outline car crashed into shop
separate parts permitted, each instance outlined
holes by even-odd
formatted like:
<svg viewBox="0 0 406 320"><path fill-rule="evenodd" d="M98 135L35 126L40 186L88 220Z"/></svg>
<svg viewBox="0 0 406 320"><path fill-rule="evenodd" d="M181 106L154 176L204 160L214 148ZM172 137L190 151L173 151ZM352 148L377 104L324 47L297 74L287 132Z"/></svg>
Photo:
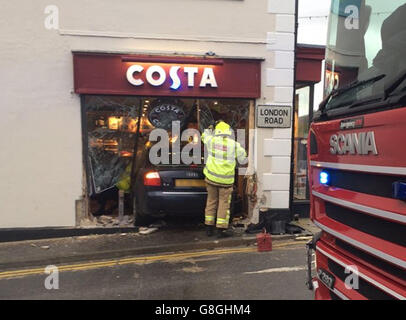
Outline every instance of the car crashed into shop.
<svg viewBox="0 0 406 320"><path fill-rule="evenodd" d="M230 122L235 129L237 138L244 146L246 137L244 128L247 124L249 101L207 100L198 104L196 99L175 99L149 98L143 99L142 109L137 111L132 104L126 105L127 101L116 97L89 97L91 124L96 123L89 134L89 155L92 175L90 180L94 191L94 199L99 199L110 192L113 201L118 198L116 188L126 192L125 210L127 215L133 215L136 226L147 225L154 220L170 215L174 216L203 217L207 195L203 172L207 150L201 142L201 132L221 117ZM242 212L243 196L242 178L237 175L233 196L230 219L237 213ZM94 211L95 215L105 214L103 204L101 209ZM120 107L110 108L116 101L120 103ZM106 115L104 121L99 119L101 115Z"/></svg>

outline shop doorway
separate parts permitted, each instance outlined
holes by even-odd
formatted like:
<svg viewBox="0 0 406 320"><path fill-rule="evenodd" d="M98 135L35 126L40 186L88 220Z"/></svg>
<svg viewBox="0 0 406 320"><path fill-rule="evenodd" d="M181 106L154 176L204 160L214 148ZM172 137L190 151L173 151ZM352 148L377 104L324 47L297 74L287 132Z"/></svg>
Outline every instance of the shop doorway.
<svg viewBox="0 0 406 320"><path fill-rule="evenodd" d="M294 132L293 159L293 211L303 217L309 217L309 205L310 201L308 175L307 160L307 139L313 114L314 102L314 84L302 84L297 86L295 94Z"/></svg>
<svg viewBox="0 0 406 320"><path fill-rule="evenodd" d="M180 124L180 133L188 129L193 129L201 133L218 119L229 123L234 130L246 130L243 143L248 152L248 131L253 125L254 101L247 99L209 99L161 97L114 96L100 95L82 95L82 104L84 159L86 181L85 196L87 204L87 217L99 225L111 227L116 226L130 226L134 224L135 214L137 205L134 199L134 191L129 184L131 176L136 177L131 184L144 183L139 173L150 166L148 153L151 147L150 134L157 128L166 130L170 141L177 139L172 132L172 125L175 121ZM248 206L245 194L244 176L236 175L235 186L235 197L233 203L233 218L239 217L242 219L248 215ZM189 216L184 205L179 204L179 212L186 213L179 216L182 221L188 218L198 221L203 221L204 211L204 206ZM170 215L165 212L165 206L159 208L159 216L163 218L170 217L171 221L176 221L176 209L178 205L175 200ZM190 164L194 171L199 171L199 167L194 163ZM200 202L205 203L205 195L202 189ZM167 181L160 181L164 193ZM153 203L158 203L159 199L155 199ZM151 217L148 222L152 221L155 217ZM175 167L172 162L168 166Z"/></svg>

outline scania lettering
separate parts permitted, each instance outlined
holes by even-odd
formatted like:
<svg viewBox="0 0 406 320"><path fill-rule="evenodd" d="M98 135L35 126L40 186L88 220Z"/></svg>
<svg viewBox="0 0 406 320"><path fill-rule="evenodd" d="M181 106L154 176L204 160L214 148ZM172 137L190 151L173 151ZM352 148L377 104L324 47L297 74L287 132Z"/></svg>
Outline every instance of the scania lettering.
<svg viewBox="0 0 406 320"><path fill-rule="evenodd" d="M315 299L393 300L406 298L406 151L405 146L406 136L406 0L332 0L325 60L325 98L313 117L307 144L308 176L310 195L310 217L320 231L308 245L308 287L314 291ZM316 263L313 271L313 256Z"/></svg>
<svg viewBox="0 0 406 320"><path fill-rule="evenodd" d="M348 154L355 155L353 154L363 155L367 155L371 153L377 156L378 152L376 146L374 132L362 132L360 133L345 134L332 135L330 138L330 151L333 155L337 154L342 155Z"/></svg>

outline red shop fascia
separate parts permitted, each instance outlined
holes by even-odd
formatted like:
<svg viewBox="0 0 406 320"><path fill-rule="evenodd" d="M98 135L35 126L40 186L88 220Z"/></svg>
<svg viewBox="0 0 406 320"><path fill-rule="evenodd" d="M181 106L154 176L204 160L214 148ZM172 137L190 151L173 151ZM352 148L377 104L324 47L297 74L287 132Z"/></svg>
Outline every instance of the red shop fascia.
<svg viewBox="0 0 406 320"><path fill-rule="evenodd" d="M74 68L74 85L75 93L83 95L127 95L146 96L181 97L210 98L240 98L255 99L260 97L261 83L261 59L243 59L208 57L184 56L129 55L125 54L109 54L78 52L73 52Z"/></svg>

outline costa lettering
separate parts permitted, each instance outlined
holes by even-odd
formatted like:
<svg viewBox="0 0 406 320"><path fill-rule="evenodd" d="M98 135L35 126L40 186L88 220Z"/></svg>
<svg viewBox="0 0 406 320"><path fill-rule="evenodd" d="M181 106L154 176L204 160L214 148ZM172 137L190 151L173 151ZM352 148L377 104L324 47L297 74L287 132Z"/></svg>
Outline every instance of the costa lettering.
<svg viewBox="0 0 406 320"><path fill-rule="evenodd" d="M179 72L183 72L187 79L187 87L195 87L196 74L197 76L202 69L199 87L203 88L208 86L214 88L218 87L213 68L207 67L200 69L197 67L190 67L172 66L169 70L169 74L167 74L163 67L156 65L151 66L147 68L144 76L144 67L141 65L131 65L127 70L126 76L129 83L135 86L140 86L144 85L145 81L151 85L157 87L162 86L169 77L172 82L170 88L174 90L178 89L182 85L180 75L179 77Z"/></svg>
<svg viewBox="0 0 406 320"><path fill-rule="evenodd" d="M333 135L330 138L330 153L334 155L344 155L348 154L353 155L357 154L360 155L369 155L370 152L374 155L378 155L378 151L376 145L374 133L372 130L368 132L352 133Z"/></svg>

